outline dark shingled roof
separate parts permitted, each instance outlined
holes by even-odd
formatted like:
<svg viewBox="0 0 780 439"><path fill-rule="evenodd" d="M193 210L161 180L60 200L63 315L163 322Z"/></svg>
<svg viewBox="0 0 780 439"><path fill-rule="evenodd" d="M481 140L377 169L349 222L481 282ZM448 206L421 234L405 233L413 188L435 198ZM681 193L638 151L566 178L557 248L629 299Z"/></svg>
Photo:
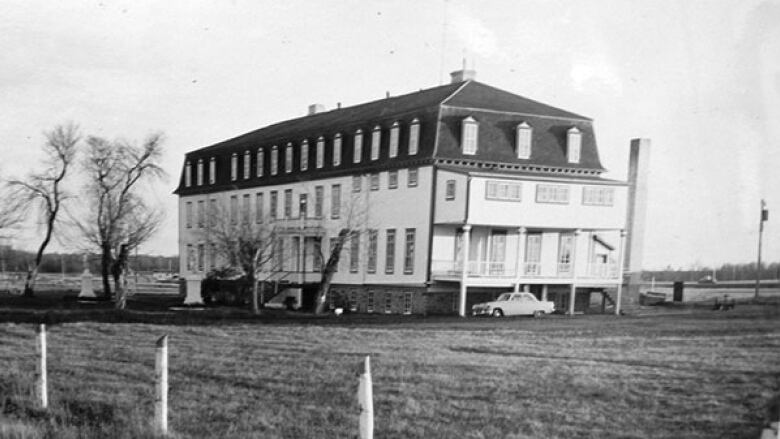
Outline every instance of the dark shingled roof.
<svg viewBox="0 0 780 439"><path fill-rule="evenodd" d="M191 194L304 180L408 166L415 166L442 160L460 160L509 163L558 168L571 168L599 172L604 170L600 163L591 119L474 81L467 81L439 86L407 94L284 121L187 153L185 159L193 165L193 186L185 188L183 170L176 194ZM461 121L469 115L479 122L478 152L474 155L463 155L460 144ZM530 159L517 159L515 151L515 127L524 121L533 128L532 153ZM575 125L582 133L580 163L568 163L566 159L566 131ZM195 185L195 165L200 158L204 161L204 172L208 174L208 161L216 156L217 180L215 184ZM230 157L235 153L239 158L239 175L243 167L243 152L249 150L252 178L230 181ZM408 155L409 122L416 118L420 123L419 152L413 156ZM401 129L398 157L388 158L390 126L397 120ZM370 161L371 133L377 124L382 130L379 160ZM354 133L358 128L363 130L362 160L356 164L352 161ZM342 157L340 166L332 167L333 139L336 133L342 133ZM315 145L321 135L325 140L325 167L315 170ZM300 172L300 145L305 138L309 144L309 169ZM270 177L270 150L275 144L279 147L279 174ZM265 177L256 177L256 150L265 147ZM293 143L293 173L283 172L287 142ZM204 183L210 178L204 174Z"/></svg>

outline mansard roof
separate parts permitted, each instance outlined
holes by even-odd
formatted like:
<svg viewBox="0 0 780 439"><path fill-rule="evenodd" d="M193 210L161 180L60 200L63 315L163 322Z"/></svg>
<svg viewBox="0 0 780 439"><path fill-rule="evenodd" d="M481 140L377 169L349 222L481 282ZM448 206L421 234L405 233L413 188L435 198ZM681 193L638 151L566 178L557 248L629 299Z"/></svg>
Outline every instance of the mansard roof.
<svg viewBox="0 0 780 439"><path fill-rule="evenodd" d="M207 162L212 157L217 157L217 182L211 185L185 187L183 171L177 193L193 193L217 191L232 187L249 187L349 174L357 172L374 172L390 168L461 160L566 169L579 169L596 176L604 170L599 159L592 121L588 118L471 80L467 80L410 93L279 122L188 153L185 161L195 164L199 158ZM290 174L281 171L275 176L256 177L254 171L256 163L252 163L252 179L230 181L230 156L249 150L254 161L256 148L263 147L268 152L274 145L279 145L279 163L284 163L285 146L288 142L294 145L294 171ZM298 165L301 142L307 138L309 145L309 163L314 163L314 144L321 135L326 140L325 167L317 169L310 165L308 170L300 171ZM478 149L475 155L463 155L460 142L462 121L469 116L479 123ZM532 129L532 147L529 159L518 159L515 149L516 126L526 122ZM566 131L575 126L582 132L580 163L568 163L566 155ZM418 154L409 156L406 146L409 134L409 124L414 118L420 122ZM400 121L401 135L399 152L396 158L388 157L390 127L395 121ZM374 161L369 158L370 133L377 124L383 128L379 160ZM358 128L363 130L363 157L360 163L352 163L353 135ZM343 136L341 165L332 166L332 139L337 132ZM267 156L264 167L269 168Z"/></svg>

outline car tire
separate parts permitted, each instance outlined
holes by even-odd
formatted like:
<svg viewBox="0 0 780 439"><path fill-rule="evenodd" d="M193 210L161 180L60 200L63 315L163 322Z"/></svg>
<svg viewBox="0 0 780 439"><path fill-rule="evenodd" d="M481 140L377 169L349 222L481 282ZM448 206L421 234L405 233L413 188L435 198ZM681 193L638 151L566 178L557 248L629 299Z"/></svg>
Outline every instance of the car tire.
<svg viewBox="0 0 780 439"><path fill-rule="evenodd" d="M538 319L539 318L543 317L545 313L543 312L545 311L537 310L533 312L533 317Z"/></svg>
<svg viewBox="0 0 780 439"><path fill-rule="evenodd" d="M491 315L494 317L503 317L503 311L500 309L494 309Z"/></svg>

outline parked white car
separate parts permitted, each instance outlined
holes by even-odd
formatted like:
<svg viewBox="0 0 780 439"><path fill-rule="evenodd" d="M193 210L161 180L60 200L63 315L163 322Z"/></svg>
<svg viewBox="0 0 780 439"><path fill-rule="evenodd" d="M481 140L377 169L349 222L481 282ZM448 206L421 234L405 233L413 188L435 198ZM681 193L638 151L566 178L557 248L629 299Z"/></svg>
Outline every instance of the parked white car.
<svg viewBox="0 0 780 439"><path fill-rule="evenodd" d="M531 294L526 292L515 293L509 292L501 294L495 301L476 304L472 306L472 312L473 316L486 315L497 317L516 315L531 315L535 317L539 317L554 312L554 303L549 301L541 301Z"/></svg>

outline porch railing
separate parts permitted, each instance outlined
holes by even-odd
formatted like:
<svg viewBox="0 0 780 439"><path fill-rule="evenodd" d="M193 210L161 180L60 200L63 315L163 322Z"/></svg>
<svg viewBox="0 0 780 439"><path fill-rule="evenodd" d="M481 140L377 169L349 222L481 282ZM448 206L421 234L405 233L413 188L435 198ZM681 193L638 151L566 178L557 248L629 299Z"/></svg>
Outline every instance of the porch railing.
<svg viewBox="0 0 780 439"><path fill-rule="evenodd" d="M618 268L616 263L589 263L587 269L587 274L589 277L600 278L614 278L618 277Z"/></svg>

